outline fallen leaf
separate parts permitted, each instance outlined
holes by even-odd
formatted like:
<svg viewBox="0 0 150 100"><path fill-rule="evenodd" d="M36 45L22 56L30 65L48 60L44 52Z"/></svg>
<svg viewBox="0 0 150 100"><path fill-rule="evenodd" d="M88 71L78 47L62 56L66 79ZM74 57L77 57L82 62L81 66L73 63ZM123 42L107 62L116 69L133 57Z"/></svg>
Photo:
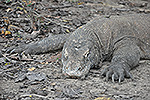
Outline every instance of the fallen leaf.
<svg viewBox="0 0 150 100"><path fill-rule="evenodd" d="M40 31L34 31L30 34L35 35L36 35L40 33Z"/></svg>
<svg viewBox="0 0 150 100"><path fill-rule="evenodd" d="M15 56L14 57L13 55L9 57L14 60L19 60L19 58Z"/></svg>
<svg viewBox="0 0 150 100"><path fill-rule="evenodd" d="M70 33L69 29L66 29L66 32L69 33Z"/></svg>
<svg viewBox="0 0 150 100"><path fill-rule="evenodd" d="M150 9L145 9L145 13L150 13Z"/></svg>
<svg viewBox="0 0 150 100"><path fill-rule="evenodd" d="M49 85L54 86L57 84L54 82Z"/></svg>
<svg viewBox="0 0 150 100"><path fill-rule="evenodd" d="M6 12L13 11L11 10L13 9L10 8L6 9Z"/></svg>
<svg viewBox="0 0 150 100"><path fill-rule="evenodd" d="M8 19L9 18L5 16L2 18L4 18Z"/></svg>
<svg viewBox="0 0 150 100"><path fill-rule="evenodd" d="M81 28L82 28L82 26L78 27Z"/></svg>
<svg viewBox="0 0 150 100"><path fill-rule="evenodd" d="M99 97L95 99L93 100L113 100L111 98L107 97Z"/></svg>
<svg viewBox="0 0 150 100"><path fill-rule="evenodd" d="M45 64L45 62L41 62L41 64Z"/></svg>
<svg viewBox="0 0 150 100"><path fill-rule="evenodd" d="M5 36L10 35L12 33L9 31L5 31Z"/></svg>
<svg viewBox="0 0 150 100"><path fill-rule="evenodd" d="M8 18L5 18L4 21L6 24L9 24L10 22Z"/></svg>
<svg viewBox="0 0 150 100"><path fill-rule="evenodd" d="M23 10L24 9L18 6L17 9Z"/></svg>
<svg viewBox="0 0 150 100"><path fill-rule="evenodd" d="M20 60L22 61L34 61L34 59L27 58L23 58L23 59Z"/></svg>
<svg viewBox="0 0 150 100"><path fill-rule="evenodd" d="M80 5L84 4L84 2L80 2L80 3L77 4Z"/></svg>
<svg viewBox="0 0 150 100"><path fill-rule="evenodd" d="M17 14L23 14L23 12L21 11L16 11Z"/></svg>
<svg viewBox="0 0 150 100"><path fill-rule="evenodd" d="M1 30L1 34L4 34L5 32L5 30Z"/></svg>
<svg viewBox="0 0 150 100"><path fill-rule="evenodd" d="M48 64L48 62L44 63L47 64Z"/></svg>
<svg viewBox="0 0 150 100"><path fill-rule="evenodd" d="M68 20L63 20L63 22L68 22Z"/></svg>
<svg viewBox="0 0 150 100"><path fill-rule="evenodd" d="M27 12L24 8L24 11L27 15Z"/></svg>
<svg viewBox="0 0 150 100"><path fill-rule="evenodd" d="M35 67L31 67L33 68L29 68L26 70L31 71L32 71L36 69Z"/></svg>
<svg viewBox="0 0 150 100"><path fill-rule="evenodd" d="M13 25L9 25L8 28L10 30L17 29L21 29L17 26Z"/></svg>

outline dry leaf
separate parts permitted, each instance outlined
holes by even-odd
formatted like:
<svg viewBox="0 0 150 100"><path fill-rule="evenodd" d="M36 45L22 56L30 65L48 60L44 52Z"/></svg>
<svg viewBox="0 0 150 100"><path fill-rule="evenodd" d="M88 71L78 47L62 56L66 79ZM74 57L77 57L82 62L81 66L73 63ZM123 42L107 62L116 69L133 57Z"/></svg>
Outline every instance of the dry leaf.
<svg viewBox="0 0 150 100"><path fill-rule="evenodd" d="M31 67L33 68L29 68L26 70L31 71L32 71L36 69L35 67Z"/></svg>
<svg viewBox="0 0 150 100"><path fill-rule="evenodd" d="M4 34L6 32L3 30L1 30L1 34Z"/></svg>
<svg viewBox="0 0 150 100"><path fill-rule="evenodd" d="M99 97L95 99L93 100L113 100L111 98L107 97Z"/></svg>
<svg viewBox="0 0 150 100"><path fill-rule="evenodd" d="M8 35L12 34L11 33L10 31L5 31L5 36Z"/></svg>
<svg viewBox="0 0 150 100"><path fill-rule="evenodd" d="M80 3L77 4L80 5L84 4L84 2L80 2Z"/></svg>
<svg viewBox="0 0 150 100"><path fill-rule="evenodd" d="M66 29L66 32L69 33L70 33L69 29Z"/></svg>
<svg viewBox="0 0 150 100"><path fill-rule="evenodd" d="M57 84L54 82L50 84L53 86L55 86Z"/></svg>
<svg viewBox="0 0 150 100"><path fill-rule="evenodd" d="M6 12L13 11L11 10L13 9L10 8L6 9Z"/></svg>

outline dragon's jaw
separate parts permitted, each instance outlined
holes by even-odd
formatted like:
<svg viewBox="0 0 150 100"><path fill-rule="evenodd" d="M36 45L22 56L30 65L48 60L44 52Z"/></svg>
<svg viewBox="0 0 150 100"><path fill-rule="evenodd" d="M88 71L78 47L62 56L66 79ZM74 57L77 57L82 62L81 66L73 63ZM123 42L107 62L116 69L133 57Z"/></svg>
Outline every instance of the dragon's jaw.
<svg viewBox="0 0 150 100"><path fill-rule="evenodd" d="M84 65L80 66L82 65L78 63L73 63L72 65L72 62L67 63L69 64L64 64L63 67L63 71L64 75L71 77L81 78L82 77L87 75L90 69L90 65L86 66L88 65Z"/></svg>

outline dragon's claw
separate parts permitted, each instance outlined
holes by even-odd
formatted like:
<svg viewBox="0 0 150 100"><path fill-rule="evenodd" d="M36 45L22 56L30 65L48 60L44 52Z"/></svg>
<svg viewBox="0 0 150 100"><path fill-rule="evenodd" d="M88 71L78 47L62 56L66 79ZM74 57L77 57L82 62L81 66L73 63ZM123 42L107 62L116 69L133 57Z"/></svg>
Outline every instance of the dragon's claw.
<svg viewBox="0 0 150 100"><path fill-rule="evenodd" d="M121 64L113 64L115 65L111 65L103 70L101 75L106 76L106 81L109 81L107 80L112 79L113 84L116 80L117 81L119 82L119 83L124 80L124 77L128 77L132 79L133 79L132 75L131 74L127 68L126 68Z"/></svg>

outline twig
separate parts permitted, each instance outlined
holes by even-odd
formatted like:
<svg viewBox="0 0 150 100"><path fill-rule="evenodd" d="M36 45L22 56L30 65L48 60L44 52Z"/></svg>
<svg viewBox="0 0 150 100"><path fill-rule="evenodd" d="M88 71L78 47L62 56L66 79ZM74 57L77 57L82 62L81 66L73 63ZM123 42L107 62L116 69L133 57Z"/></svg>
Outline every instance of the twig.
<svg viewBox="0 0 150 100"><path fill-rule="evenodd" d="M63 5L55 6L51 5L53 6L47 7L45 8L48 9L57 9L68 8L72 6L73 5L65 5L61 6Z"/></svg>
<svg viewBox="0 0 150 100"><path fill-rule="evenodd" d="M10 78L13 79L15 79L15 77L10 75L6 73L2 74L5 75Z"/></svg>
<svg viewBox="0 0 150 100"><path fill-rule="evenodd" d="M0 73L1 74L5 72L7 72L18 69L19 68L21 67L19 66L17 67L15 67L4 70L3 69Z"/></svg>
<svg viewBox="0 0 150 100"><path fill-rule="evenodd" d="M7 57L6 56L6 55L1 54L2 56L10 62L13 63L17 63L17 61L12 60Z"/></svg>
<svg viewBox="0 0 150 100"><path fill-rule="evenodd" d="M20 97L21 98L27 97L34 96L45 99L49 97L45 96L44 96L36 94L21 94Z"/></svg>
<svg viewBox="0 0 150 100"><path fill-rule="evenodd" d="M30 21L30 19L28 18L8 18L12 21L19 22L26 21Z"/></svg>

